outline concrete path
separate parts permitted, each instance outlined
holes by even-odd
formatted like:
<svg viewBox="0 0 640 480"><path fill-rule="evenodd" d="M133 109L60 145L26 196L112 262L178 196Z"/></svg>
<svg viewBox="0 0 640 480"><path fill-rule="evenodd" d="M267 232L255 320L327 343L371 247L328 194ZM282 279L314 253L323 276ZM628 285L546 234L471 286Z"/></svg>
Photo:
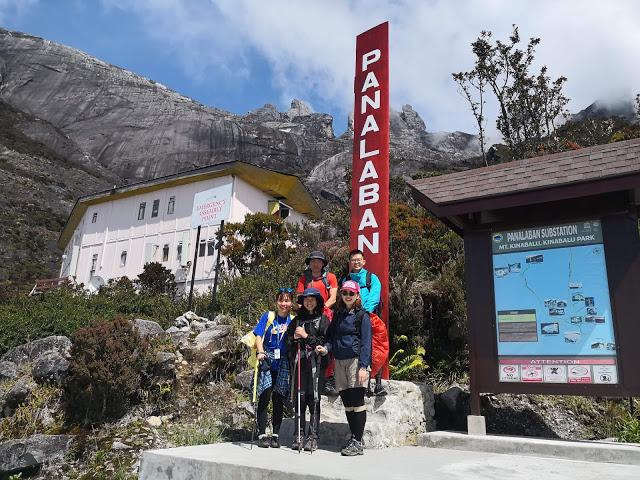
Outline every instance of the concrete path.
<svg viewBox="0 0 640 480"><path fill-rule="evenodd" d="M338 453L322 450L312 453L304 452L300 454L287 448L275 449L262 449L244 444L220 443L220 444L178 448L143 452L139 480L226 480L239 479L318 480L322 479L343 480L407 480L411 479L440 480L634 480L640 479L640 466L575 461L550 458L497 454L421 447L401 447L377 450L366 450L364 456L354 457L343 457Z"/></svg>
<svg viewBox="0 0 640 480"><path fill-rule="evenodd" d="M635 465L640 467L640 445L621 443L590 441L569 441L557 439L546 439L527 437L488 435L468 435L464 433L440 431L418 434L417 444L421 446L452 450L460 450L540 457L562 458L568 460Z"/></svg>

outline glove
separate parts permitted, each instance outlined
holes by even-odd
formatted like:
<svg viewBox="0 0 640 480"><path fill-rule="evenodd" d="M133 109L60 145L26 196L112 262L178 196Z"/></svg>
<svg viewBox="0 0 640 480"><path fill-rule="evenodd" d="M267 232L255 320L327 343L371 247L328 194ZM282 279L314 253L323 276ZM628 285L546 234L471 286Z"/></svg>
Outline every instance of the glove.
<svg viewBox="0 0 640 480"><path fill-rule="evenodd" d="M269 357L268 356L259 362L259 367L261 371L265 372L270 370L271 366Z"/></svg>

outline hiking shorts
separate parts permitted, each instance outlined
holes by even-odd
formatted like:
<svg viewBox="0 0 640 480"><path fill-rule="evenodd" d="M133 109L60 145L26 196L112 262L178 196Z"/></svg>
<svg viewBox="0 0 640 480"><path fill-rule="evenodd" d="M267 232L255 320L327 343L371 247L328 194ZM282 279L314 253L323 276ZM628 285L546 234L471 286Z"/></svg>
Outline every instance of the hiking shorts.
<svg viewBox="0 0 640 480"><path fill-rule="evenodd" d="M335 370L334 375L336 388L339 392L350 388L364 387L359 383L357 378L358 370L358 365L359 359L356 358L342 360L338 359L335 360Z"/></svg>

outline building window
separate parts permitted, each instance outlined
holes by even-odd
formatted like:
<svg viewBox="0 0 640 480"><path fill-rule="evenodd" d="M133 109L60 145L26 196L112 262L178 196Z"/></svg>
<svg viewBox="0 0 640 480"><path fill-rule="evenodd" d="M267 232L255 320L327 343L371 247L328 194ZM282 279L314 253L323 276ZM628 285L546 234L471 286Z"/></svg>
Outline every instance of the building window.
<svg viewBox="0 0 640 480"><path fill-rule="evenodd" d="M171 196L169 199L167 211L167 214L174 214L175 204L175 196Z"/></svg>
<svg viewBox="0 0 640 480"><path fill-rule="evenodd" d="M152 212L151 217L153 218L158 216L159 210L159 205L160 201L159 199L155 199L152 206Z"/></svg>
<svg viewBox="0 0 640 480"><path fill-rule="evenodd" d="M98 254L93 254L92 257L90 273L90 278L94 276L96 270L98 258Z"/></svg>
<svg viewBox="0 0 640 480"><path fill-rule="evenodd" d="M120 258L120 267L125 267L126 265L127 255L127 251L122 251Z"/></svg>
<svg viewBox="0 0 640 480"><path fill-rule="evenodd" d="M198 255L200 257L201 257L205 256L206 244L205 240L200 240Z"/></svg>
<svg viewBox="0 0 640 480"><path fill-rule="evenodd" d="M177 248L176 259L180 265L182 261L182 242L180 242L177 244Z"/></svg>
<svg viewBox="0 0 640 480"><path fill-rule="evenodd" d="M98 215L97 211L96 213L95 211L92 216L92 220L91 223L96 223Z"/></svg>
<svg viewBox="0 0 640 480"><path fill-rule="evenodd" d="M207 256L211 256L214 255L215 249L215 239L209 239L207 242Z"/></svg>
<svg viewBox="0 0 640 480"><path fill-rule="evenodd" d="M167 244L165 244L163 248L162 261L163 262L167 262L169 258L169 245Z"/></svg>
<svg viewBox="0 0 640 480"><path fill-rule="evenodd" d="M143 220L145 215L146 203L147 202L141 202L139 206L138 219L139 220Z"/></svg>
<svg viewBox="0 0 640 480"><path fill-rule="evenodd" d="M267 210L270 215L273 215L282 219L286 219L290 213L290 207L283 202L279 200L269 200Z"/></svg>

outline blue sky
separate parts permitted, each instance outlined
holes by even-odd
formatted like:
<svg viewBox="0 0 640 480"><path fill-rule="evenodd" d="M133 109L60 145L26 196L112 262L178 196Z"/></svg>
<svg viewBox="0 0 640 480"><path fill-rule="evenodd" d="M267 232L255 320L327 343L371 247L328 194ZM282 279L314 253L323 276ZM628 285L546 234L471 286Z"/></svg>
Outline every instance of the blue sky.
<svg viewBox="0 0 640 480"><path fill-rule="evenodd" d="M606 2L599 0L538 1L534 2L499 0L440 1L436 0L351 0L297 1L207 0L0 0L0 24L5 28L26 32L80 49L103 60L146 76L202 103L241 114L270 102L285 111L293 98L304 99L315 111L333 114L336 134L344 131L352 102L355 35L385 20L390 20L391 108L398 109L408 102L424 118L428 131L475 131L474 120L451 78L451 72L470 69L473 61L469 45L482 30L492 30L497 38L506 38L514 22L520 27L521 37L540 36L543 40L537 50L539 63L548 65L552 76L567 75L566 93L571 99L570 108L574 113L596 100L628 98L640 90L640 62L636 62L640 40L640 2L629 0ZM489 121L488 131L495 132L493 116ZM489 117L496 107L489 105Z"/></svg>

